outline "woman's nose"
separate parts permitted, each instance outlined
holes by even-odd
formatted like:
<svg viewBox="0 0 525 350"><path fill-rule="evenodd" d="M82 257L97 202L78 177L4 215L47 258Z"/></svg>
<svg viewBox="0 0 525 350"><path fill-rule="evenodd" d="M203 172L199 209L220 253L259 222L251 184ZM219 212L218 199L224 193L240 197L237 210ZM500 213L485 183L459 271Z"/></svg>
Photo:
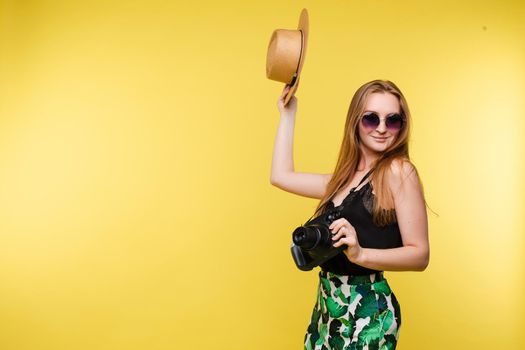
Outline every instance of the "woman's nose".
<svg viewBox="0 0 525 350"><path fill-rule="evenodd" d="M376 131L381 132L379 133L383 133L387 131L386 121L383 119L384 120L380 120L380 122L376 129Z"/></svg>

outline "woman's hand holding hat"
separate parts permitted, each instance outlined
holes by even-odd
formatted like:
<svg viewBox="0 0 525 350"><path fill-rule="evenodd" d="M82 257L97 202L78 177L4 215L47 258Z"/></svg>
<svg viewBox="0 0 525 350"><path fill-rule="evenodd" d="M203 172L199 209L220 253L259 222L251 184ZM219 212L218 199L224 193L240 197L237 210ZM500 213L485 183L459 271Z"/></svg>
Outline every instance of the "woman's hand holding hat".
<svg viewBox="0 0 525 350"><path fill-rule="evenodd" d="M287 104L285 103L286 97L292 87L289 85L285 85L281 94L278 100L277 105L281 116L286 115L295 115L297 110L297 98L293 95L289 100Z"/></svg>

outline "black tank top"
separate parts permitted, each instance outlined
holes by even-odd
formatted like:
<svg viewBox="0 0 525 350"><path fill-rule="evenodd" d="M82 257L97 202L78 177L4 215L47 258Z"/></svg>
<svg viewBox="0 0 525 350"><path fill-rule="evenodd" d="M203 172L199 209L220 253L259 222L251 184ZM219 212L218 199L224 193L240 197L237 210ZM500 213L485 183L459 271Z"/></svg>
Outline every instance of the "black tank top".
<svg viewBox="0 0 525 350"><path fill-rule="evenodd" d="M376 226L373 222L372 217L372 212L374 196L370 180L358 190L356 190L371 173L371 171L362 178L358 185L350 190L347 196L342 202L340 206L343 206L342 215L355 228L360 246L364 248L370 248L383 249L399 247L403 246L400 231L397 222L391 224L383 227ZM369 269L353 263L349 261L345 254L342 252L319 266L322 270L338 274L349 275L361 275L376 273L378 270ZM328 205L328 209L333 209L334 205L331 200Z"/></svg>

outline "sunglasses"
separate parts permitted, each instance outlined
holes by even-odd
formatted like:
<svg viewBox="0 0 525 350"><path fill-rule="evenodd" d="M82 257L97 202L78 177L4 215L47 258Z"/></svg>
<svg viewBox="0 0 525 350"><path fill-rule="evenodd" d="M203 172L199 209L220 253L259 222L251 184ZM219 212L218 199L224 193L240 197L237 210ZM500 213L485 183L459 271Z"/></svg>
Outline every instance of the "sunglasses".
<svg viewBox="0 0 525 350"><path fill-rule="evenodd" d="M404 119L402 115L398 114L392 114L385 118L386 128L390 131L398 131L403 127L404 123ZM380 118L375 112L369 112L371 113L364 114L361 118L362 125L367 129L376 129L380 124Z"/></svg>

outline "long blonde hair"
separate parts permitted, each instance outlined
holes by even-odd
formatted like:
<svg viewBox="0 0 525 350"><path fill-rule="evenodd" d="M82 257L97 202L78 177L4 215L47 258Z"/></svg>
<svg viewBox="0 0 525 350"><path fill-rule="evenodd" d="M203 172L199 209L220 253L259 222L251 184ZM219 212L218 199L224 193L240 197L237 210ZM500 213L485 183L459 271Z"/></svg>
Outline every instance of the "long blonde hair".
<svg viewBox="0 0 525 350"><path fill-rule="evenodd" d="M358 89L352 98L347 115L344 131L344 135L336 166L331 179L327 186L325 194L321 199L315 211L314 217L326 212L328 205L333 196L353 179L361 158L360 142L358 130L360 118L364 110L367 99L373 93L389 93L397 97L399 102L401 115L405 118L405 122L396 139L381 155L372 166L371 182L375 192L374 203L372 213L374 223L378 226L384 226L395 222L396 220L393 197L386 179L391 164L396 158L405 161L409 161L408 142L410 131L410 114L406 100L397 86L388 80L374 80L365 84Z"/></svg>

